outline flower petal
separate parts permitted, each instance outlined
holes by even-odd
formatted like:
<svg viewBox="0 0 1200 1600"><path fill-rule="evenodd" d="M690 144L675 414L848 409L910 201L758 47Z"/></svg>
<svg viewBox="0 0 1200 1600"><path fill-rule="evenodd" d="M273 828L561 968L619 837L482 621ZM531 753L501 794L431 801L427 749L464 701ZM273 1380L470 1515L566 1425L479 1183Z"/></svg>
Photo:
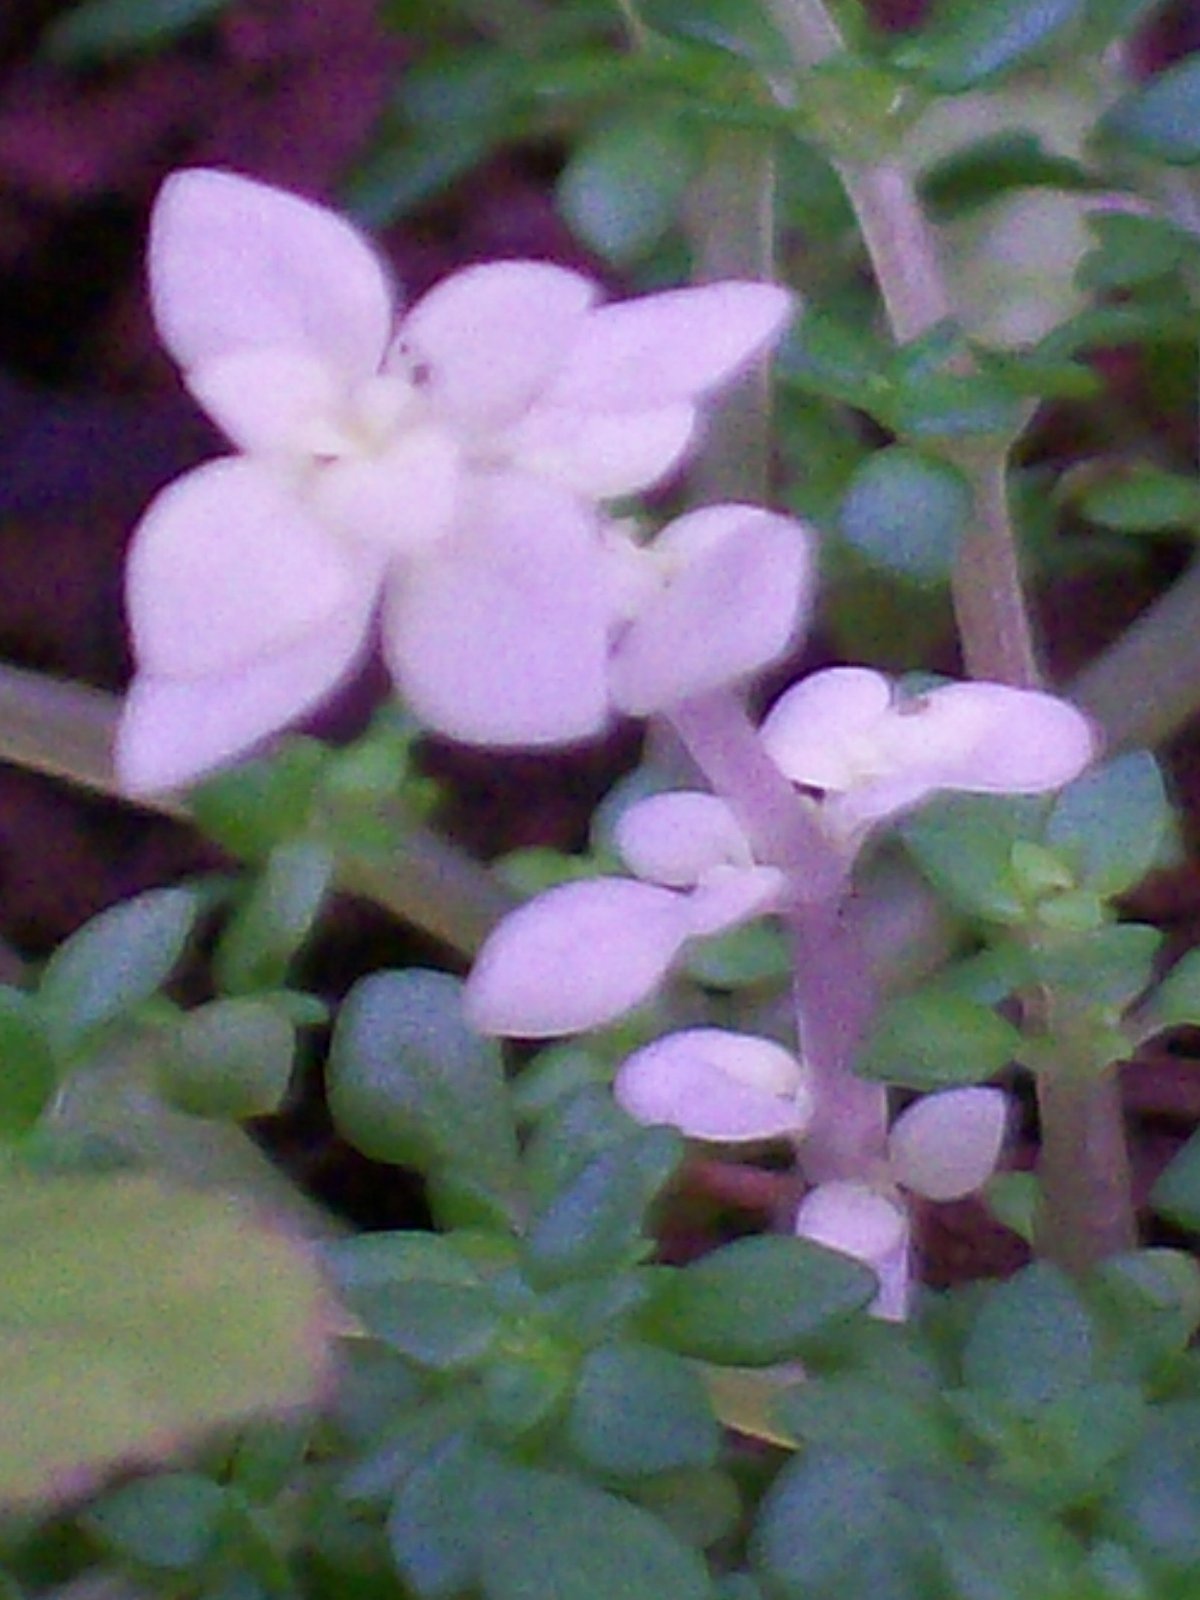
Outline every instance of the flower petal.
<svg viewBox="0 0 1200 1600"><path fill-rule="evenodd" d="M769 347L781 332L792 310L792 297L783 289L764 283L729 281L646 296L636 300L599 308L587 317L562 367L545 394L547 404L604 411L647 410L694 399L734 377Z"/></svg>
<svg viewBox="0 0 1200 1600"><path fill-rule="evenodd" d="M614 1086L617 1101L636 1121L674 1126L690 1137L725 1142L740 1142L800 1135L812 1116L814 1100L806 1069L790 1052L768 1039L716 1029L694 1029L667 1035L631 1055L619 1069Z"/></svg>
<svg viewBox="0 0 1200 1600"><path fill-rule="evenodd" d="M134 645L140 669L155 677L193 678L226 672L276 652L321 624L354 599L373 565L330 537L309 515L292 479L261 461L227 457L200 467L167 487L153 501L134 535L127 566L127 600Z"/></svg>
<svg viewBox="0 0 1200 1600"><path fill-rule="evenodd" d="M244 754L264 738L300 718L326 698L351 671L364 648L372 610L365 597L362 605L348 608L312 635L273 655L222 675L180 681L143 674L136 677L125 702L115 750L116 770L122 791L133 796L181 788Z"/></svg>
<svg viewBox="0 0 1200 1600"><path fill-rule="evenodd" d="M668 971L688 933L680 894L626 879L612 878L563 885L543 894L505 918L488 938L466 982L465 1015L478 1032L491 1035L536 1038L580 1032L610 1022L648 999Z"/></svg>
<svg viewBox="0 0 1200 1600"><path fill-rule="evenodd" d="M862 740L871 738L892 705L893 689L886 676L864 668L832 668L811 675L785 692L774 705L759 730L764 746L776 765L795 783L831 790L849 789L862 780L858 760Z"/></svg>
<svg viewBox="0 0 1200 1600"><path fill-rule="evenodd" d="M514 475L498 475L482 481L460 516L456 530L427 555L410 562L391 587L385 627L385 652L398 686L421 722L452 739L484 745L529 747L570 742L598 734L608 718L605 667L609 610L605 559L593 518L579 502L554 486Z"/></svg>
<svg viewBox="0 0 1200 1600"><path fill-rule="evenodd" d="M456 513L462 478L460 449L446 431L430 427L418 427L402 432L387 450L331 462L317 469L310 491L314 513L346 539L399 555L419 553L447 534Z"/></svg>
<svg viewBox="0 0 1200 1600"><path fill-rule="evenodd" d="M936 780L937 786L974 792L1037 793L1057 789L1077 777L1099 752L1096 732L1090 721L1069 702L1044 693L985 682L962 682L938 688L918 702L920 709L902 710L897 717L897 738L902 730L907 765L920 763Z"/></svg>
<svg viewBox="0 0 1200 1600"><path fill-rule="evenodd" d="M222 170L192 169L173 174L161 188L151 219L149 277L156 324L169 351L184 368L243 349L289 348L310 353L344 376L364 375L379 367L392 325L392 293L388 272L368 240L333 211L276 188Z"/></svg>
<svg viewBox="0 0 1200 1600"><path fill-rule="evenodd" d="M693 888L704 874L718 865L754 866L750 844L730 805L708 792L680 790L651 795L628 806L616 820L612 839L621 857L638 877L676 888Z"/></svg>
<svg viewBox="0 0 1200 1600"><path fill-rule="evenodd" d="M560 483L584 495L600 500L636 493L657 484L682 461L696 432L697 408L686 402L651 410L614 413L536 405L498 443L517 466Z"/></svg>
<svg viewBox="0 0 1200 1600"><path fill-rule="evenodd" d="M524 412L563 360L564 351L572 344L599 289L592 281L572 271L542 262L510 261L474 266L453 274L426 294L405 317L387 364L415 376L441 414L475 430L507 426Z"/></svg>
<svg viewBox="0 0 1200 1600"><path fill-rule="evenodd" d="M879 1278L880 1290L870 1309L874 1315L889 1320L903 1320L908 1314L911 1291L909 1223L902 1208L867 1185L839 1179L816 1186L803 1198L797 1213L795 1231L799 1235L858 1260L871 1267Z"/></svg>
<svg viewBox="0 0 1200 1600"><path fill-rule="evenodd" d="M780 869L770 866L755 866L748 868L721 865L708 870L688 897L688 919L691 936L699 938L718 935L778 909L787 887L787 877Z"/></svg>
<svg viewBox="0 0 1200 1600"><path fill-rule="evenodd" d="M798 522L747 506L720 506L693 513L670 525L652 548L673 573L666 585L650 598L619 639L613 651L609 681L614 701L630 714L644 716L747 677L780 656L794 640L807 613L811 586L811 547L806 528Z"/></svg>
<svg viewBox="0 0 1200 1600"><path fill-rule="evenodd" d="M299 456L320 452L321 445L335 449L342 441L336 438L323 439L333 428L339 409L345 409L345 387L339 384L336 372L306 349L295 347L243 348L198 363L189 371L188 382L193 395L236 446L245 451Z"/></svg>
<svg viewBox="0 0 1200 1600"><path fill-rule="evenodd" d="M897 1119L888 1138L889 1157L894 1181L934 1202L958 1199L981 1188L994 1172L1003 1144L1007 1122L1007 1102L1002 1090L983 1087L967 1087L928 1095L910 1105Z"/></svg>

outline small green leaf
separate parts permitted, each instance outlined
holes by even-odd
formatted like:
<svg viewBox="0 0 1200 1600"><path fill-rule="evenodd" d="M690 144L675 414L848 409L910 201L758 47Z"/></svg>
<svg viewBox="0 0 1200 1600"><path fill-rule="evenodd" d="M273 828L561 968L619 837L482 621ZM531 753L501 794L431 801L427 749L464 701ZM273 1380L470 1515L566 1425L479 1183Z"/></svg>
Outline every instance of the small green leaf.
<svg viewBox="0 0 1200 1600"><path fill-rule="evenodd" d="M1189 1025L1200 1025L1200 950L1194 949L1185 954L1151 996L1143 1009L1141 1020L1146 1028L1155 1031Z"/></svg>
<svg viewBox="0 0 1200 1600"><path fill-rule="evenodd" d="M515 1192L517 1173L515 1129L499 1049L469 1029L462 1017L461 982L443 973L417 970L375 973L355 986L341 1008L331 1046L328 1068L328 1102L336 1125L351 1143L372 1159L436 1170L458 1169L502 1198Z"/></svg>
<svg viewBox="0 0 1200 1600"><path fill-rule="evenodd" d="M1125 96L1104 119L1103 130L1111 139L1132 145L1138 153L1172 164L1189 164L1200 160L1200 55L1193 54L1177 62Z"/></svg>
<svg viewBox="0 0 1200 1600"><path fill-rule="evenodd" d="M897 64L922 74L938 92L954 94L969 89L996 77L1041 54L1083 10L1084 0L941 0L923 29L910 41L906 40L896 53Z"/></svg>
<svg viewBox="0 0 1200 1600"><path fill-rule="evenodd" d="M874 1274L855 1260L802 1239L763 1234L733 1242L682 1269L658 1269L651 1278L652 1297L638 1320L643 1335L680 1353L721 1365L763 1366L798 1356L807 1340L869 1304L878 1290Z"/></svg>
<svg viewBox="0 0 1200 1600"><path fill-rule="evenodd" d="M438 1371L478 1365L494 1346L502 1328L503 1312L486 1286L416 1280L382 1285L368 1292L358 1291L352 1302L370 1333L415 1363Z"/></svg>
<svg viewBox="0 0 1200 1600"><path fill-rule="evenodd" d="M1158 929L1140 924L1108 925L1062 942L1052 941L1030 951L1032 975L1049 989L1066 992L1094 1006L1123 1008L1135 999L1151 981L1155 957L1164 938Z"/></svg>
<svg viewBox="0 0 1200 1600"><path fill-rule="evenodd" d="M901 837L923 873L951 902L969 914L1002 923L1021 923L1029 909L1012 868L1012 846L1031 832L1039 835L1045 806L1041 803L996 796L955 795L938 798L901 823Z"/></svg>
<svg viewBox="0 0 1200 1600"><path fill-rule="evenodd" d="M411 1590L423 1600L441 1600L473 1588L477 1572L480 1531L476 1509L484 1458L478 1446L463 1434L456 1434L441 1443L406 1475L393 1502L387 1525L387 1537L397 1569Z"/></svg>
<svg viewBox="0 0 1200 1600"><path fill-rule="evenodd" d="M599 1476L634 1477L692 1467L707 1467L715 1463L721 1438L703 1382L692 1367L666 1351L630 1344L602 1345L585 1359L566 1424L568 1443L583 1463Z"/></svg>
<svg viewBox="0 0 1200 1600"><path fill-rule="evenodd" d="M189 797L192 812L201 828L223 848L240 860L263 860L273 847L305 832L310 822L314 803L329 753L316 739L291 735L268 757L252 758L208 779L193 789Z"/></svg>
<svg viewBox="0 0 1200 1600"><path fill-rule="evenodd" d="M274 1234L226 1197L174 1190L145 1179L59 1178L36 1183L27 1174L0 1187L0 1279L5 1283L0 1335L0 1500L15 1503L77 1495L116 1462L151 1461L219 1426L313 1402L327 1382L326 1341L334 1326L330 1302L315 1261L282 1234Z"/></svg>
<svg viewBox="0 0 1200 1600"><path fill-rule="evenodd" d="M651 1203L678 1168L684 1153L684 1140L673 1128L639 1128L622 1142L599 1152L549 1203L532 1224L526 1240L525 1254L528 1273L541 1284L594 1276L637 1261L648 1249L647 1212Z"/></svg>
<svg viewBox="0 0 1200 1600"><path fill-rule="evenodd" d="M875 566L918 582L946 582L950 578L956 553L971 518L973 502L969 484L954 467L898 444L876 452L854 473L841 508L840 532L856 551Z"/></svg>
<svg viewBox="0 0 1200 1600"><path fill-rule="evenodd" d="M160 889L145 893L116 905L88 922L59 947L46 966L37 997L53 1049L67 1054L86 1043L89 1036L125 1015L154 994L167 979L180 958L199 912L199 896L185 889Z"/></svg>
<svg viewBox="0 0 1200 1600"><path fill-rule="evenodd" d="M481 1540L481 1588L487 1600L531 1600L534 1596L557 1600L688 1600L711 1600L711 1585L705 1563L698 1554L677 1540L660 1520L630 1503L565 1475L537 1469L508 1467L489 1476L479 1509Z"/></svg>
<svg viewBox="0 0 1200 1600"><path fill-rule="evenodd" d="M936 1396L885 1385L875 1374L850 1373L801 1383L786 1391L774 1407L777 1419L791 1433L809 1445L840 1449L896 1467L950 1465L955 1454L955 1438Z"/></svg>
<svg viewBox="0 0 1200 1600"><path fill-rule="evenodd" d="M224 930L214 953L213 964L218 985L226 994L243 995L285 986L293 960L312 931L332 881L333 857L325 845L302 839L285 842L272 849L261 875L254 881L249 895Z"/></svg>
<svg viewBox="0 0 1200 1600"><path fill-rule="evenodd" d="M1191 1231L1200 1232L1200 1132L1194 1134L1174 1157L1155 1183L1150 1198L1155 1209L1170 1220Z"/></svg>
<svg viewBox="0 0 1200 1600"><path fill-rule="evenodd" d="M271 1003L254 999L217 1000L187 1014L162 1052L157 1065L157 1080L165 1101L177 1109L197 1116L239 1121L277 1111L288 1089L294 1064L295 1036L291 1022Z"/></svg>
<svg viewBox="0 0 1200 1600"><path fill-rule="evenodd" d="M577 238L605 259L621 266L646 256L674 226L689 185L699 163L700 152L676 116L639 110L603 125L577 146L558 182L556 201Z"/></svg>
<svg viewBox="0 0 1200 1600"><path fill-rule="evenodd" d="M962 995L937 988L929 988L886 1004L855 1068L861 1077L907 1087L928 1090L984 1082L1020 1056L1022 1041L1019 1031L989 1008Z"/></svg>
<svg viewBox="0 0 1200 1600"><path fill-rule="evenodd" d="M787 980L791 971L791 959L786 938L779 925L761 920L699 942L685 951L684 970L697 982L713 989L728 990Z"/></svg>
<svg viewBox="0 0 1200 1600"><path fill-rule="evenodd" d="M182 1572L200 1565L216 1546L227 1504L225 1489L210 1479L196 1474L176 1472L136 1480L105 1496L86 1512L85 1523L117 1557L134 1564L166 1572Z"/></svg>
<svg viewBox="0 0 1200 1600"><path fill-rule="evenodd" d="M1096 246L1082 262L1076 278L1082 287L1102 290L1120 289L1145 284L1195 263L1200 254L1200 243L1187 230L1164 218L1113 211L1094 211L1087 217L1087 225L1096 238Z"/></svg>
<svg viewBox="0 0 1200 1600"><path fill-rule="evenodd" d="M52 59L74 65L83 65L127 54L164 48L184 32L214 19L229 7L231 0L84 0L63 14L49 31L44 48Z"/></svg>
<svg viewBox="0 0 1200 1600"><path fill-rule="evenodd" d="M1106 897L1120 894L1139 883L1157 862L1168 837L1173 815L1156 760L1148 751L1132 751L1095 767L1060 792L1054 802L1044 831L1045 842L1074 862L1080 887Z"/></svg>
<svg viewBox="0 0 1200 1600"><path fill-rule="evenodd" d="M1113 1512L1130 1542L1171 1567L1193 1576L1200 1563L1200 1404L1194 1400L1168 1402L1155 1408L1152 1422L1121 1474Z"/></svg>
<svg viewBox="0 0 1200 1600"><path fill-rule="evenodd" d="M1096 1337L1090 1314L1067 1278L1051 1264L1039 1262L991 1289L975 1317L963 1353L963 1374L969 1388L999 1401L1021 1416L1036 1416L1039 1409L1084 1388L1095 1375Z"/></svg>
<svg viewBox="0 0 1200 1600"><path fill-rule="evenodd" d="M1079 500L1079 509L1086 518L1102 526L1127 533L1155 533L1165 529L1200 529L1200 483L1191 478L1146 466L1133 466L1090 486Z"/></svg>
<svg viewBox="0 0 1200 1600"><path fill-rule="evenodd" d="M19 1137L34 1125L54 1092L58 1075L39 1009L30 996L15 988L0 985L0 1139Z"/></svg>

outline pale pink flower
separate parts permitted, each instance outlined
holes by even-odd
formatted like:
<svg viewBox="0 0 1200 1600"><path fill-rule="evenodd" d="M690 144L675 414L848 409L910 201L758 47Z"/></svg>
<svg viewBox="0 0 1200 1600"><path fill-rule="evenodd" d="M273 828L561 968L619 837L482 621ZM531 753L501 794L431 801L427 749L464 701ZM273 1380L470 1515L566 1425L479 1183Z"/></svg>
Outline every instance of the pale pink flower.
<svg viewBox="0 0 1200 1600"><path fill-rule="evenodd" d="M764 745L778 767L795 783L820 792L822 820L834 840L853 849L873 825L911 808L938 790L990 793L1035 794L1058 789L1078 776L1098 754L1097 735L1091 722L1071 704L1048 694L985 682L958 682L907 696L879 672L847 666L816 673L788 690L774 705L760 729Z"/></svg>
<svg viewBox="0 0 1200 1600"><path fill-rule="evenodd" d="M467 1018L480 1033L499 1036L550 1037L585 1031L612 1021L652 997L690 940L723 932L772 910L785 881L777 869L755 865L746 837L728 805L708 793L683 791L653 795L630 806L617 823L614 843L638 878L601 878L561 885L533 899L502 920L486 941L467 980L464 1001Z"/></svg>
<svg viewBox="0 0 1200 1600"><path fill-rule="evenodd" d="M1007 1102L1001 1090L983 1087L969 1087L932 1094L913 1103L897 1118L889 1134L884 1171L860 1180L837 1180L819 1184L806 1194L796 1214L796 1233L864 1262L875 1271L881 1288L871 1310L879 1317L899 1321L908 1315L912 1294L911 1228L902 1190L936 1201L959 1199L981 1188L994 1172L1002 1149L1007 1123Z"/></svg>
<svg viewBox="0 0 1200 1600"><path fill-rule="evenodd" d="M192 169L167 180L153 212L149 260L150 291L158 329L190 389L240 452L190 472L155 499L133 538L127 596L138 670L120 732L117 759L124 787L137 792L179 785L231 759L321 701L360 659L381 604L384 654L399 688L426 725L467 742L526 746L569 741L598 732L608 718L607 654L615 613L597 501L649 488L679 464L697 427L697 402L765 350L787 320L789 296L769 284L723 283L603 306L591 280L555 265L517 260L468 268L435 287L398 322L389 274L367 239L329 209L230 173Z"/></svg>
<svg viewBox="0 0 1200 1600"><path fill-rule="evenodd" d="M694 1028L666 1035L630 1055L618 1070L613 1089L620 1106L644 1125L672 1125L689 1137L724 1143L745 1143L777 1138L797 1139L806 1129L815 1109L811 1072L800 1059L772 1040L716 1028Z"/></svg>

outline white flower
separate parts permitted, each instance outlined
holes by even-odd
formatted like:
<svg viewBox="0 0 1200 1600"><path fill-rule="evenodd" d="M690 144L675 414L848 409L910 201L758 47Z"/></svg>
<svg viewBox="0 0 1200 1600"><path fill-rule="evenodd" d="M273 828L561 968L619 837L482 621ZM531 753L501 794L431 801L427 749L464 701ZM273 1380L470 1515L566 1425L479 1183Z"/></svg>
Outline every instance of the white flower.
<svg viewBox="0 0 1200 1600"><path fill-rule="evenodd" d="M774 761L792 782L821 791L821 818L833 838L853 849L873 824L912 807L937 790L1029 794L1055 790L1076 778L1097 755L1097 737L1090 721L1071 704L1047 694L983 682L953 683L917 696L898 695L890 680L875 671L850 667L818 672L790 689L776 702L761 727L762 741Z"/></svg>
<svg viewBox="0 0 1200 1600"><path fill-rule="evenodd" d="M644 1124L673 1126L690 1137L725 1143L742 1143L774 1138L798 1138L810 1123L815 1104L810 1072L799 1059L774 1041L715 1028L696 1028L669 1034L636 1051L620 1067L613 1086L617 1100L630 1115Z"/></svg>
<svg viewBox="0 0 1200 1600"><path fill-rule="evenodd" d="M502 920L486 941L466 982L465 1014L479 1033L531 1038L565 1035L604 1025L640 1005L660 985L690 939L720 933L772 910L785 882L779 870L756 865L742 829L726 803L704 792L681 791L651 796L630 806L617 822L614 842L638 878L603 878L561 885L535 898Z"/></svg>
<svg viewBox="0 0 1200 1600"><path fill-rule="evenodd" d="M803 1199L796 1215L796 1233L864 1262L876 1272L881 1289L871 1309L880 1317L899 1321L908 1315L912 1288L910 1222L900 1189L940 1202L961 1198L983 1187L995 1169L1002 1148L1007 1122L1007 1105L1002 1091L981 1086L934 1093L911 1104L897 1119L889 1134L886 1168L874 1181L837 1180L816 1185Z"/></svg>
<svg viewBox="0 0 1200 1600"><path fill-rule="evenodd" d="M349 672L365 647L381 598L384 652L397 685L426 724L459 739L507 746L564 742L598 732L610 712L605 663L613 621L607 556L594 502L650 487L679 463L697 426L697 401L764 351L787 319L789 296L769 284L723 283L604 307L589 279L548 263L499 262L459 271L420 300L398 324L388 272L364 236L329 210L234 174L194 169L167 180L154 211L148 262L156 324L190 389L241 453L190 472L155 499L135 534L128 571L128 604L138 669L116 752L123 785L134 792L176 786L228 760L314 706Z"/></svg>

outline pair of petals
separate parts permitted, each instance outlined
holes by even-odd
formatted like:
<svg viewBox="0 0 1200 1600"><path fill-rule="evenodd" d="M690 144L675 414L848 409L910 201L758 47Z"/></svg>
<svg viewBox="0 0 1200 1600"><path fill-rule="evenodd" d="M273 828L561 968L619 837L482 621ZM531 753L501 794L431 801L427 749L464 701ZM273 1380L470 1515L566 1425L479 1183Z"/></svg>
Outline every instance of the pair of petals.
<svg viewBox="0 0 1200 1600"><path fill-rule="evenodd" d="M838 668L815 674L784 693L762 724L762 741L774 761L793 782L824 791L823 811L834 834L848 841L882 819L912 807L937 790L1030 794L1054 790L1075 779L1097 755L1097 738L1091 722L1071 704L1045 693L982 682L954 683L906 700L883 675L862 668Z"/></svg>
<svg viewBox="0 0 1200 1600"><path fill-rule="evenodd" d="M681 792L653 796L630 807L617 824L614 840L640 879L604 878L562 885L532 900L504 919L485 943L466 983L465 1014L479 1033L541 1039L580 1032L609 1023L651 998L691 939L723 932L771 909L783 884L776 869L754 866L745 837L727 805L709 794Z"/></svg>
<svg viewBox="0 0 1200 1600"><path fill-rule="evenodd" d="M880 1289L871 1308L876 1317L902 1321L909 1313L912 1291L911 1226L899 1189L936 1201L956 1200L980 1189L994 1172L1001 1153L1007 1125L1007 1104L1002 1091L979 1086L935 1093L913 1103L897 1119L889 1133L887 1168L890 1192L869 1183L842 1179L817 1185L802 1199L795 1222L795 1233L862 1261L876 1272Z"/></svg>

